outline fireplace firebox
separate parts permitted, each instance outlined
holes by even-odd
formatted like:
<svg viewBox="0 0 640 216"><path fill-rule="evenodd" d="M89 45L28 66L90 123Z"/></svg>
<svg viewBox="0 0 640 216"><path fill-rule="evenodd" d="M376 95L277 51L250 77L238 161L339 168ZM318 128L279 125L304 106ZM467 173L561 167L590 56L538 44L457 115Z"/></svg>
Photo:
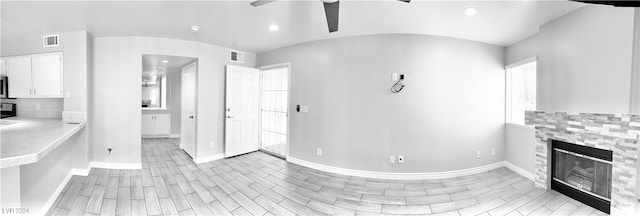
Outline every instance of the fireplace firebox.
<svg viewBox="0 0 640 216"><path fill-rule="evenodd" d="M578 145L556 140L552 140L552 150L551 154L552 158L552 172L551 189L555 190L572 198L582 202L603 212L610 213L612 180L612 151L594 148L586 146Z"/></svg>

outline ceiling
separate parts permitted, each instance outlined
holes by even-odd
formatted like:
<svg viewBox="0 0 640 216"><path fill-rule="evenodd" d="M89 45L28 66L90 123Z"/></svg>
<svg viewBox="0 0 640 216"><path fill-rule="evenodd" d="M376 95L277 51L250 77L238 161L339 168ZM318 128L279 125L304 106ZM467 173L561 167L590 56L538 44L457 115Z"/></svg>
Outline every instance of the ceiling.
<svg viewBox="0 0 640 216"><path fill-rule="evenodd" d="M143 84L145 80L147 80L155 82L156 78L160 75L167 73L175 72L179 72L179 69L198 59L195 58L175 56L153 55L142 55L142 78ZM164 59L168 61L167 63L163 63Z"/></svg>
<svg viewBox="0 0 640 216"><path fill-rule="evenodd" d="M198 59L195 58L176 56L154 55L144 54L146 55L142 55L142 60L143 72L156 70L160 65L163 69L172 68L180 68ZM166 63L162 62L165 60L169 62Z"/></svg>
<svg viewBox="0 0 640 216"><path fill-rule="evenodd" d="M1 37L19 37L25 34L50 34L69 31L86 30L95 37L116 36L140 36L163 37L204 42L246 51L260 52L299 43L323 39L361 35L393 33L423 34L444 36L482 42L502 46L507 46L536 33L539 26L553 19L583 6L583 3L564 1L424 1L414 0L409 4L392 0L363 1L349 0L341 0L339 31L334 33L328 33L322 2L318 0L279 1L258 7L249 6L249 1L234 0L236 1L139 1L135 2L119 1L112 2L90 1L57 2L47 1L32 2L16 1L1 1ZM468 7L475 7L478 12L474 17L466 16L462 11ZM280 29L274 33L268 30L270 24L277 24ZM196 33L190 31L191 25L199 25L200 31Z"/></svg>

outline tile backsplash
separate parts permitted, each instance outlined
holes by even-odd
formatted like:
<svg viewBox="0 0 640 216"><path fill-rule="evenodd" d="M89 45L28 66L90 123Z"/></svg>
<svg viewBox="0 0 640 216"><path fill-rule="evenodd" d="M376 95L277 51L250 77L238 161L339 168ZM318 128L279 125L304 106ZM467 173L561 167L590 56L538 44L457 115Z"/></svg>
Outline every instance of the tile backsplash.
<svg viewBox="0 0 640 216"><path fill-rule="evenodd" d="M61 98L42 98L32 99L22 98L20 99L2 99L1 103L15 103L17 107L17 114L19 117L40 118L62 118L62 112L64 108L64 100Z"/></svg>

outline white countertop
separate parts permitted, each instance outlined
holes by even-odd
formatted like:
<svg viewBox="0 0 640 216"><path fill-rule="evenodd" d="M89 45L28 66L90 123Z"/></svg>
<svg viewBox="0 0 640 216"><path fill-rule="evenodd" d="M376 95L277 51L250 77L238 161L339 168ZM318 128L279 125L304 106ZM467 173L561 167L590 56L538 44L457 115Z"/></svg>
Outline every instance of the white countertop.
<svg viewBox="0 0 640 216"><path fill-rule="evenodd" d="M79 131L85 127L86 123L73 124L65 123L60 119L25 118L19 117L12 117L0 120L0 168L13 167L27 164L36 163ZM14 124L5 125L12 122Z"/></svg>

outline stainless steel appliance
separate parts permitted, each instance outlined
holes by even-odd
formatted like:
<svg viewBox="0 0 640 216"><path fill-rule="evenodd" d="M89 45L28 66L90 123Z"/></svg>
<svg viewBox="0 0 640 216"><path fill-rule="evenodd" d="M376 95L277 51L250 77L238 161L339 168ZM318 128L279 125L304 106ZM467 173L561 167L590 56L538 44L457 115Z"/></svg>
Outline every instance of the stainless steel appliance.
<svg viewBox="0 0 640 216"><path fill-rule="evenodd" d="M3 75L1 75L0 78L0 98L5 99L9 98L8 97L8 80L7 76Z"/></svg>
<svg viewBox="0 0 640 216"><path fill-rule="evenodd" d="M0 103L0 118L4 118L13 117L17 115L17 111L16 104L10 103Z"/></svg>

